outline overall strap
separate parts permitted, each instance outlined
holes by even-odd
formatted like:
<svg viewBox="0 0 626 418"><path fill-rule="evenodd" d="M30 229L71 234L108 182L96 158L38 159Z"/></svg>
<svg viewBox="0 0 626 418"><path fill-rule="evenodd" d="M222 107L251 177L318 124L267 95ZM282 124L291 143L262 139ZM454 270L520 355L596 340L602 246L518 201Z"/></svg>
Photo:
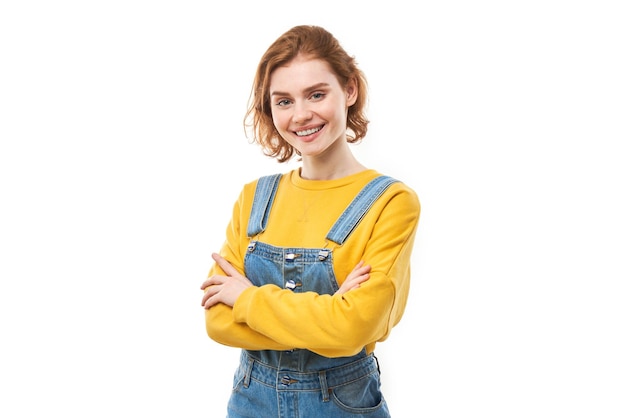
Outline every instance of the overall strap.
<svg viewBox="0 0 626 418"><path fill-rule="evenodd" d="M399 181L387 176L379 176L366 185L353 200L333 226L326 236L327 239L341 245L343 244L365 215L372 205L392 183Z"/></svg>
<svg viewBox="0 0 626 418"><path fill-rule="evenodd" d="M267 222L270 211L278 186L282 173L260 177L259 179L256 188L248 226L247 233L248 237L250 238L264 231L267 225Z"/></svg>

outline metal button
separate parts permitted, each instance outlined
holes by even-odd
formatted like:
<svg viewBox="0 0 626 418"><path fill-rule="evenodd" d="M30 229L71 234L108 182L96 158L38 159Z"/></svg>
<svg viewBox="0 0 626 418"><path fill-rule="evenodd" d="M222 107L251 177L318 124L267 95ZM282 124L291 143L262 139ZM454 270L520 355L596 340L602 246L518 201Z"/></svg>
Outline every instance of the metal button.
<svg viewBox="0 0 626 418"><path fill-rule="evenodd" d="M318 258L320 261L324 261L328 256L330 252L329 250L320 250L318 254Z"/></svg>
<svg viewBox="0 0 626 418"><path fill-rule="evenodd" d="M295 290L294 289L302 286L302 282L298 281L295 281L290 279L286 282L284 287L291 290Z"/></svg>
<svg viewBox="0 0 626 418"><path fill-rule="evenodd" d="M281 384L285 385L289 385L292 383L297 383L298 381L299 380L292 379L287 375L286 375L281 378Z"/></svg>

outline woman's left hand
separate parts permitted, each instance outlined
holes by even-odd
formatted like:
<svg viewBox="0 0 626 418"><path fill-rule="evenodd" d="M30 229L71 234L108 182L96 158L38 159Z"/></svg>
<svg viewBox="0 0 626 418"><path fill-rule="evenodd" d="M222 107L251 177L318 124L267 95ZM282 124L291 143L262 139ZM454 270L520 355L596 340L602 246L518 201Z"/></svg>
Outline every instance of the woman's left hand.
<svg viewBox="0 0 626 418"><path fill-rule="evenodd" d="M215 275L210 277L201 284L201 290L205 290L201 304L206 309L220 302L232 307L239 296L243 291L249 287L253 286L252 282L247 278L238 272L228 261L217 253L213 253L212 258L222 269L226 275Z"/></svg>

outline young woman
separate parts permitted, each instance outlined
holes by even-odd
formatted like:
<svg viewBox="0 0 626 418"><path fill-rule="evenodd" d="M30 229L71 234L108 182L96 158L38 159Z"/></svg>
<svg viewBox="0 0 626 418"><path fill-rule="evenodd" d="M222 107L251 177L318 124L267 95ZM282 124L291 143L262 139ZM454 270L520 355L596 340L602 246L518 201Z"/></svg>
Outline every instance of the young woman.
<svg viewBox="0 0 626 418"><path fill-rule="evenodd" d="M409 290L411 254L421 206L415 192L405 184L362 165L351 152L350 144L364 139L369 124L364 112L367 96L366 79L353 58L348 55L331 33L317 26L296 26L279 37L267 50L258 65L246 117L255 139L267 154L282 162L298 157L301 166L289 172L265 176L244 185L235 205L220 254L213 254L214 265L202 286L208 336L219 343L242 349L227 410L229 418L290 417L390 417L388 407L381 392L378 362L374 355L375 344L386 339L403 314Z"/></svg>

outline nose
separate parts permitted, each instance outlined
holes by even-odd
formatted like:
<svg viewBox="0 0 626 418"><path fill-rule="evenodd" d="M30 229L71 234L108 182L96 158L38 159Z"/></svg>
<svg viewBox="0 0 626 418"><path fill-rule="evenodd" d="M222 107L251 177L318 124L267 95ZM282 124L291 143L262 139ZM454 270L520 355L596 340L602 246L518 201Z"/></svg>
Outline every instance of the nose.
<svg viewBox="0 0 626 418"><path fill-rule="evenodd" d="M300 124L309 120L312 118L312 113L308 106L306 102L297 102L294 107L294 112L292 117L293 123Z"/></svg>

